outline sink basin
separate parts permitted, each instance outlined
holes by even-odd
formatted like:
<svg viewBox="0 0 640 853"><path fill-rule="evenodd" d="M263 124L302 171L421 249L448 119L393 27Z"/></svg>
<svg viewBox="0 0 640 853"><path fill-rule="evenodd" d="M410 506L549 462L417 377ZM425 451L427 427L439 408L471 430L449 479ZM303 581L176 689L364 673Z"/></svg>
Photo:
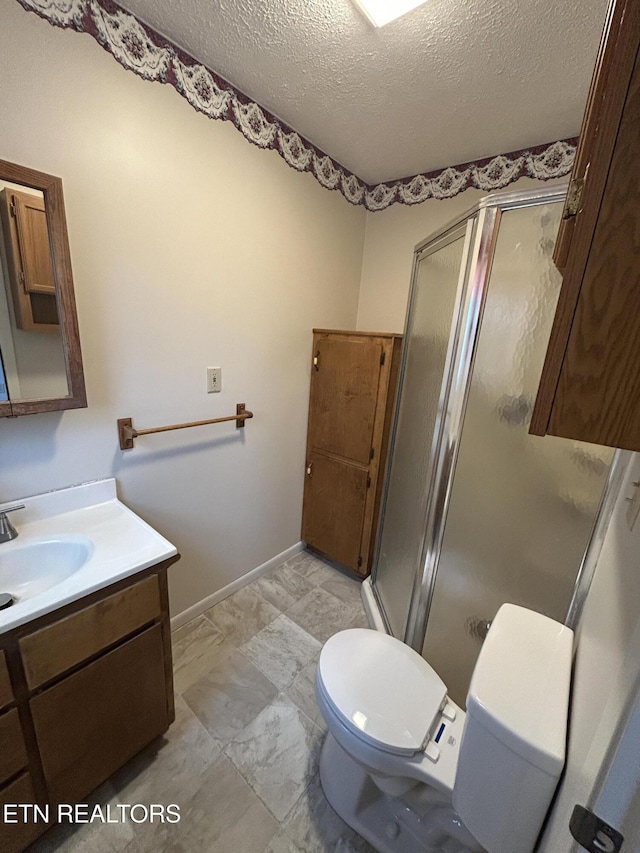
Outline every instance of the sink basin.
<svg viewBox="0 0 640 853"><path fill-rule="evenodd" d="M15 521L19 535L16 539L0 544L0 605L8 598L13 598L13 604L0 609L0 635L29 623L33 620L112 585L177 556L176 548L118 500L115 480L111 478L26 497L15 498L5 505L25 504Z"/></svg>
<svg viewBox="0 0 640 853"><path fill-rule="evenodd" d="M93 543L89 538L79 535L70 535L32 540L22 545L19 541L0 545L0 593L9 593L16 602L31 598L60 583L76 572L87 562L93 551Z"/></svg>

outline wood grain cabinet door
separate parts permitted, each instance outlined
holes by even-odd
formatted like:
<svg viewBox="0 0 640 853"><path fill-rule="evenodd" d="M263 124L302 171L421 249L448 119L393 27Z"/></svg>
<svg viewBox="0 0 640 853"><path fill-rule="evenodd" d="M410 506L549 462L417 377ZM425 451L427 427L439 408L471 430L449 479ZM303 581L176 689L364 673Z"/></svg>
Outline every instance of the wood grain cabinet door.
<svg viewBox="0 0 640 853"><path fill-rule="evenodd" d="M148 743L167 729L170 721L167 705L162 635L160 625L155 625L31 699L30 705L48 791L53 802L75 803L100 784Z"/></svg>
<svg viewBox="0 0 640 853"><path fill-rule="evenodd" d="M611 0L571 181L565 215L554 258L563 273L563 283L529 432L538 436L547 434L636 451L640 450L640 206L637 193L640 182L640 4L635 0Z"/></svg>
<svg viewBox="0 0 640 853"><path fill-rule="evenodd" d="M401 338L395 334L314 329L306 458L306 472L302 521L302 538L310 548L365 577L370 570L385 462L392 417L392 408L401 352Z"/></svg>
<svg viewBox="0 0 640 853"><path fill-rule="evenodd" d="M50 331L59 330L55 282L44 199L29 194L5 189L0 192L0 212L11 292L17 328L27 331Z"/></svg>
<svg viewBox="0 0 640 853"><path fill-rule="evenodd" d="M23 814L12 808L10 813L16 822L0 823L0 853L20 853L46 829L48 825L37 821L25 821L15 816ZM16 804L32 804L38 802L30 773L25 772L8 785L0 789L0 814L4 814L5 805L15 807Z"/></svg>
<svg viewBox="0 0 640 853"><path fill-rule="evenodd" d="M368 471L349 462L317 452L311 454L307 468L307 475L305 479L303 536L308 545L355 571L359 570L368 477Z"/></svg>
<svg viewBox="0 0 640 853"><path fill-rule="evenodd" d="M309 423L308 446L355 462L367 467L369 461L373 436L381 366L382 347L379 341L322 339L316 342L310 392L310 412L314 413Z"/></svg>

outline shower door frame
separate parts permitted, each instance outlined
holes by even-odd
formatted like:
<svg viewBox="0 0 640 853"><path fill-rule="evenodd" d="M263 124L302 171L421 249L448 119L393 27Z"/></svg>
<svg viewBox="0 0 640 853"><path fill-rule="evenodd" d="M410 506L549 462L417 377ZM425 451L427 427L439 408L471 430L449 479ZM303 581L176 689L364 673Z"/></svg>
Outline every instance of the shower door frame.
<svg viewBox="0 0 640 853"><path fill-rule="evenodd" d="M421 531L420 556L416 569L403 640L420 653L423 647L441 552L482 318L502 213L517 208L564 202L568 184L564 182L550 187L521 192L500 192L482 198L476 205L417 245L414 251L411 284L404 329L404 342L381 508L372 572L371 589L388 633L392 633L376 583L383 527L409 347L409 328L417 292L417 272L420 259L443 247L466 229L466 237L443 376L427 474L424 485L426 507L424 523ZM576 625L588 590L611 511L628 457L617 450L577 577L567 620Z"/></svg>

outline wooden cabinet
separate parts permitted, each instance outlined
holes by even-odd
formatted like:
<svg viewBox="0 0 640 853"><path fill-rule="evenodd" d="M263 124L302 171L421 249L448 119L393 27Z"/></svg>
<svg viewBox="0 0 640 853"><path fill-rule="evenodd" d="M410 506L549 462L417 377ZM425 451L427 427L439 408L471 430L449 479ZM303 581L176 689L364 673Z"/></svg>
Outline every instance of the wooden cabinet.
<svg viewBox="0 0 640 853"><path fill-rule="evenodd" d="M74 803L105 780L150 741L165 731L171 722L166 694L162 637L160 627L155 625L31 699L30 705L47 789L52 802Z"/></svg>
<svg viewBox="0 0 640 853"><path fill-rule="evenodd" d="M49 240L44 198L34 194L5 189L0 194L0 217L4 239L7 269L16 326L24 331L59 331L59 325L54 274Z"/></svg>
<svg viewBox="0 0 640 853"><path fill-rule="evenodd" d="M0 641L0 803L37 803L41 809L49 809L50 823L55 821L57 805L77 803L146 745L168 728L174 717L170 630L166 570L177 557L5 634ZM0 825L0 852L21 851L50 825L43 820L24 822L20 814L17 823Z"/></svg>
<svg viewBox="0 0 640 853"><path fill-rule="evenodd" d="M640 194L640 5L634 0L613 0L609 9L582 130L554 259L563 273L563 284L532 420L530 432L539 435L549 434L640 451Z"/></svg>
<svg viewBox="0 0 640 853"><path fill-rule="evenodd" d="M401 337L393 334L316 330L313 334L312 363L302 528L302 537L308 547L365 577L370 571L401 352Z"/></svg>

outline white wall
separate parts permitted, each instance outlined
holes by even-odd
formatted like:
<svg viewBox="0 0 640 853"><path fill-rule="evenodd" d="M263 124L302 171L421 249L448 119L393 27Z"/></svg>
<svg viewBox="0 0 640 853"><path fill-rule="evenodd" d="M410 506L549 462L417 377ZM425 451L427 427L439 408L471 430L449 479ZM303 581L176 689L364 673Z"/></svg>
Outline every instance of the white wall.
<svg viewBox="0 0 640 853"><path fill-rule="evenodd" d="M462 214L488 193L475 189L470 189L453 198L444 200L432 199L419 205L411 206L396 204L383 211L369 214L367 220L357 325L358 330L403 332L406 308L409 290L414 248L420 242ZM513 192L540 187L540 182L529 178L522 178L505 189Z"/></svg>
<svg viewBox="0 0 640 853"><path fill-rule="evenodd" d="M96 478L115 475L123 500L176 544L184 557L170 572L172 611L178 613L299 541L312 327L355 327L366 213L288 167L277 154L253 147L228 123L214 122L195 112L170 87L148 83L123 70L91 37L53 28L11 0L0 0L0 49L3 60L0 157L63 177L89 409L0 421L0 501ZM231 424L140 438L135 450L124 453L117 447L116 418L131 416L139 428L226 415L235 412L236 402L245 402L255 415L242 433ZM205 394L206 366L222 366L222 393Z"/></svg>
<svg viewBox="0 0 640 853"><path fill-rule="evenodd" d="M594 807L603 819L608 820L626 835L624 850L637 851L640 840L640 822L633 812L633 795L638 791L640 776L637 744L632 768L626 767L624 777L613 774L607 782L617 808L607 811L596 803L598 789L612 759L628 714L638 700L640 681L640 519L631 532L627 523L627 498L637 492L632 483L640 479L640 454L634 454L608 530L580 624L573 680L571 713L566 772L540 849L541 853L573 853L583 849L570 836L568 825L574 804Z"/></svg>

